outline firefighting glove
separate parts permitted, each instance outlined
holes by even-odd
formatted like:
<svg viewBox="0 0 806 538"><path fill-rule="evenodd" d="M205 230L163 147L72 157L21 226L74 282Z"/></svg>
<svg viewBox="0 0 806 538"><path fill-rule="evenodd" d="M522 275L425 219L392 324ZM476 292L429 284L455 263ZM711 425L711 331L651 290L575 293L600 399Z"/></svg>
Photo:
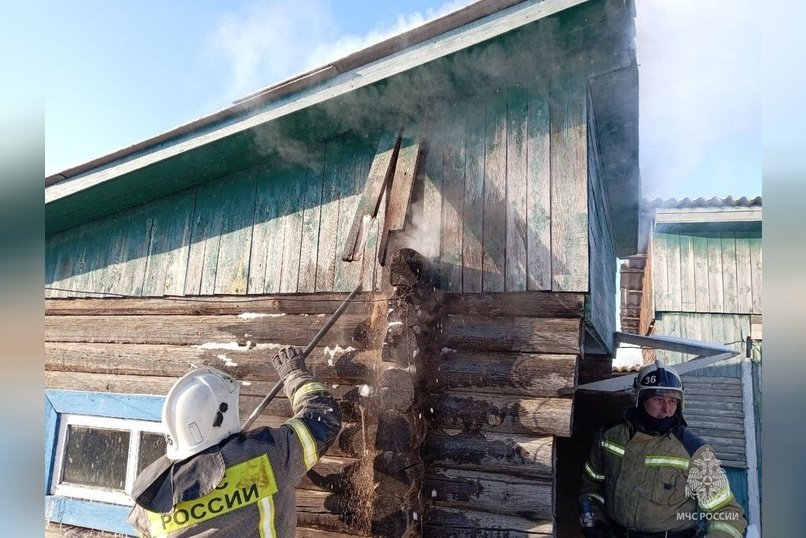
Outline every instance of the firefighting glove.
<svg viewBox="0 0 806 538"><path fill-rule="evenodd" d="M289 346L280 350L272 359L272 364L279 376L284 382L290 377L297 377L302 374L309 373L305 364L305 359L297 348Z"/></svg>

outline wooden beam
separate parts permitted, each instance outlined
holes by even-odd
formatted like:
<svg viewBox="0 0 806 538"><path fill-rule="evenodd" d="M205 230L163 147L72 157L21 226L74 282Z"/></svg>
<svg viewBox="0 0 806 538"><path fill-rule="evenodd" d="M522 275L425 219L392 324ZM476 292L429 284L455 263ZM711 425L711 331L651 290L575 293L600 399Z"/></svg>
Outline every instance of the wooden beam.
<svg viewBox="0 0 806 538"><path fill-rule="evenodd" d="M240 345L267 344L306 346L328 320L325 316L287 316L248 318L233 316L177 316L46 316L45 321L45 340L52 342L86 342L196 345L220 343L236 343ZM356 330L367 317L359 314L343 314L320 343L329 346L339 345L345 348L353 344L353 337Z"/></svg>
<svg viewBox="0 0 806 538"><path fill-rule="evenodd" d="M342 261L355 261L363 251L363 244L369 230L368 225L377 214L383 192L394 174L399 151L401 138L399 134L384 133L381 137L376 154L371 166L357 210L345 242L345 247L342 257Z"/></svg>
<svg viewBox="0 0 806 538"><path fill-rule="evenodd" d="M157 298L50 298L45 300L45 316L102 315L236 315L247 313L280 314L332 314L347 297L348 293L319 293L314 294L258 295L253 296L235 295L223 295L202 297L172 296ZM369 302L372 298L370 294L360 293L344 313L368 312Z"/></svg>
<svg viewBox="0 0 806 538"><path fill-rule="evenodd" d="M389 197L386 209L385 221L380 241L378 253L378 260L381 265L385 265L390 234L404 229L414 181L420 161L420 150L421 142L419 136L413 137L407 136L401 140L396 166L389 190Z"/></svg>
<svg viewBox="0 0 806 538"><path fill-rule="evenodd" d="M554 537L554 526L551 518L536 521L516 516L507 516L493 513L443 507L430 507L426 513L424 522L427 536L442 538L458 536L520 536L533 538Z"/></svg>
<svg viewBox="0 0 806 538"><path fill-rule="evenodd" d="M444 345L451 348L464 348L495 351L515 351L537 353L564 354L578 354L580 350L580 340L581 322L576 319L530 318L523 317L489 318L482 316L468 316L450 315L445 318L443 330Z"/></svg>
<svg viewBox="0 0 806 538"><path fill-rule="evenodd" d="M486 431L448 430L432 430L427 433L422 452L428 464L448 468L472 470L553 479L554 473L553 449L554 445L554 438L550 436L539 437Z"/></svg>
<svg viewBox="0 0 806 538"><path fill-rule="evenodd" d="M541 292L528 293L517 292L515 293L476 294L455 294L449 293L444 295L444 305L446 314L471 314L496 317L503 316L525 316L549 318L584 318L584 294Z"/></svg>
<svg viewBox="0 0 806 538"><path fill-rule="evenodd" d="M546 519L551 520L553 516L552 509L553 489L551 481L456 469L446 469L434 468L427 471L423 486L423 495L436 505L478 511L485 511L504 515L517 516L535 520Z"/></svg>
<svg viewBox="0 0 806 538"><path fill-rule="evenodd" d="M561 398L535 398L527 399L517 396L454 392L435 395L431 400L429 421L433 426L449 428L467 428L486 431L530 435L552 435L566 437L571 435L572 409L573 400Z"/></svg>

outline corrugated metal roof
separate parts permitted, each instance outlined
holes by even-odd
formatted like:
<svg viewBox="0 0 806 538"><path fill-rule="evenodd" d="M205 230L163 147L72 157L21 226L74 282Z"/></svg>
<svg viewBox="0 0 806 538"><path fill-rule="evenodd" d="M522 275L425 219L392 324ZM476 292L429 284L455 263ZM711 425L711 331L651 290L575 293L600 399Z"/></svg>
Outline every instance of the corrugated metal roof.
<svg viewBox="0 0 806 538"><path fill-rule="evenodd" d="M751 199L744 196L737 198L731 196L723 197L704 198L700 197L693 200L687 197L681 200L673 198L667 199L657 198L653 200L643 199L643 205L646 208L713 208L736 207L757 207L762 206L762 196L757 196Z"/></svg>

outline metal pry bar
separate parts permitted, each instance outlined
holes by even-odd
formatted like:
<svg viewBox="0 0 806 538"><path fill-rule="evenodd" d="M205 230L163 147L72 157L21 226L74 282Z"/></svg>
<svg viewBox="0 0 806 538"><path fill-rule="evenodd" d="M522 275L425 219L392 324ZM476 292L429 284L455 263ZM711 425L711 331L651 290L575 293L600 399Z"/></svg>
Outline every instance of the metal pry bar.
<svg viewBox="0 0 806 538"><path fill-rule="evenodd" d="M302 352L302 357L306 359L321 339L329 330L339 318L362 288L362 281L356 287L341 304ZM274 397L277 395L283 386L283 381L281 378L275 385L246 420L241 428L241 432L246 431L263 411Z"/></svg>

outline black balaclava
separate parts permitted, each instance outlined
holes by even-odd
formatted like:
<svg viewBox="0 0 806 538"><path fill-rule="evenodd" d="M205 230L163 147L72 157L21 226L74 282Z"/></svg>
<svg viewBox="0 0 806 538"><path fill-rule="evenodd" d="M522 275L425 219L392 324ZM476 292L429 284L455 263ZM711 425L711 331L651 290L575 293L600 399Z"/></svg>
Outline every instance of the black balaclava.
<svg viewBox="0 0 806 538"><path fill-rule="evenodd" d="M681 417L680 404L672 416L664 418L655 418L648 414L645 408L644 401L652 395L648 395L639 401L639 405L637 407L639 420L644 429L648 433L652 433L665 434L675 426L680 423Z"/></svg>

